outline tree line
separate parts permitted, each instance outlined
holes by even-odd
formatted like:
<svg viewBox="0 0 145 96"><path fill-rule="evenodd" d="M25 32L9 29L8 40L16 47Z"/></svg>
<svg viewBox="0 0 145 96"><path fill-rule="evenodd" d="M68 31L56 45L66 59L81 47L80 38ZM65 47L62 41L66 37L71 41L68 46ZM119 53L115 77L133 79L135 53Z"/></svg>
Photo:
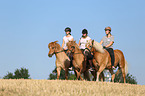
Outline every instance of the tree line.
<svg viewBox="0 0 145 96"><path fill-rule="evenodd" d="M21 69L16 69L14 73L14 75L12 72L8 72L3 78L4 79L23 79L21 78L26 79L31 79L30 76L28 69L24 68L19 68ZM135 77L129 73L126 75L126 83L135 84L137 84L137 81ZM57 75L56 66L55 68L49 75L48 80L53 80L57 79ZM123 80L121 70L119 74L115 76L115 78L114 82L124 83L123 82ZM76 80L76 77L74 73L73 72L69 72L68 75L68 80ZM65 71L63 70L61 70L60 77L61 80L64 80L65 78Z"/></svg>

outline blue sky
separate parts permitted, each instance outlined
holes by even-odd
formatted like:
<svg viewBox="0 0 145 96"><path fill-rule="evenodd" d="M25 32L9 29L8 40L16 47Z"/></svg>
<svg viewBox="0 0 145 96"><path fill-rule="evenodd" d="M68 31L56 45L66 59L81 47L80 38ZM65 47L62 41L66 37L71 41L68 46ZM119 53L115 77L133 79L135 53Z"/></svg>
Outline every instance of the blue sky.
<svg viewBox="0 0 145 96"><path fill-rule="evenodd" d="M9 72L14 72L18 68L24 67L28 69L32 79L47 79L49 75L55 67L55 55L50 59L47 55L49 51L47 47L50 42L57 40L59 41L59 44L62 44L62 39L65 34L64 29L69 26L72 30L72 35L77 42L81 36L81 32L83 28L87 29L91 38L99 42L100 42L101 38L105 35L104 28L109 25L112 29L112 33L115 38L114 49L119 49L123 51L125 57L129 64L129 73L136 77L138 84L145 85L145 77L144 73L145 63L144 58L145 60L145 44L144 40L145 32L144 30L145 26L145 5L144 7L145 1L143 0L102 0L104 1L98 0L61 0L59 1L51 0L2 0L0 2L0 67L0 76L1 78Z"/></svg>

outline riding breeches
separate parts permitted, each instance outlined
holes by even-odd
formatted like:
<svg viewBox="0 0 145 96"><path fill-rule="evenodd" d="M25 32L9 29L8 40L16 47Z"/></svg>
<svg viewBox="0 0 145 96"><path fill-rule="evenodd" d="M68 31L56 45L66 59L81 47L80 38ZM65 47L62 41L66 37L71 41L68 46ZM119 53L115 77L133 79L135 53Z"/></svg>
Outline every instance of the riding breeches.
<svg viewBox="0 0 145 96"><path fill-rule="evenodd" d="M111 62L112 66L114 66L114 62L115 60L114 56L114 52L113 48L105 48L109 53L111 58Z"/></svg>

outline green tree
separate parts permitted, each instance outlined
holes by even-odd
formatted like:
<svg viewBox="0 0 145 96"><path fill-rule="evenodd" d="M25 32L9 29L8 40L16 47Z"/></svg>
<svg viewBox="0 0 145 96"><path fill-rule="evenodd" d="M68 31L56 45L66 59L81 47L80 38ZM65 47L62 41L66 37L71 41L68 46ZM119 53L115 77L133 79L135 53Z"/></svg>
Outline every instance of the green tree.
<svg viewBox="0 0 145 96"><path fill-rule="evenodd" d="M20 79L21 78L26 79L30 79L30 75L28 73L28 69L24 68L20 68L22 69L16 69L13 76L13 73L9 72L8 73L7 75L2 78L4 79Z"/></svg>
<svg viewBox="0 0 145 96"><path fill-rule="evenodd" d="M8 73L7 75L2 78L4 79L14 79L14 77L13 73L9 72Z"/></svg>
<svg viewBox="0 0 145 96"><path fill-rule="evenodd" d="M57 79L57 72L56 68L52 71L53 72L49 74L49 78L47 79L52 80ZM76 78L76 76L71 72L72 73L68 73L68 80L75 80ZM60 79L63 80L65 79L65 71L63 70L61 70L60 75Z"/></svg>
<svg viewBox="0 0 145 96"><path fill-rule="evenodd" d="M129 73L126 75L126 83L133 84L137 84L137 81L135 77ZM123 76L122 77L122 73L121 70L119 74L115 76L115 78L114 82L124 83Z"/></svg>

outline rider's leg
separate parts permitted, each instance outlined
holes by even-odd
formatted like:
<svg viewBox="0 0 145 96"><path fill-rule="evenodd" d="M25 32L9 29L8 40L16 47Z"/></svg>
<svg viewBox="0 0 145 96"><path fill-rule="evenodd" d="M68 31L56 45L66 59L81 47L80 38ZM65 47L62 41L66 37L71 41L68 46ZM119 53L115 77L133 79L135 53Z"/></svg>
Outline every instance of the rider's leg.
<svg viewBox="0 0 145 96"><path fill-rule="evenodd" d="M92 66L93 61L92 63L93 55L91 54L88 55L88 60L90 65L90 69L88 70L93 71L93 64Z"/></svg>
<svg viewBox="0 0 145 96"><path fill-rule="evenodd" d="M114 65L114 61L115 61L113 48L107 48L106 50L109 52L111 59L112 68L114 69L115 68Z"/></svg>

